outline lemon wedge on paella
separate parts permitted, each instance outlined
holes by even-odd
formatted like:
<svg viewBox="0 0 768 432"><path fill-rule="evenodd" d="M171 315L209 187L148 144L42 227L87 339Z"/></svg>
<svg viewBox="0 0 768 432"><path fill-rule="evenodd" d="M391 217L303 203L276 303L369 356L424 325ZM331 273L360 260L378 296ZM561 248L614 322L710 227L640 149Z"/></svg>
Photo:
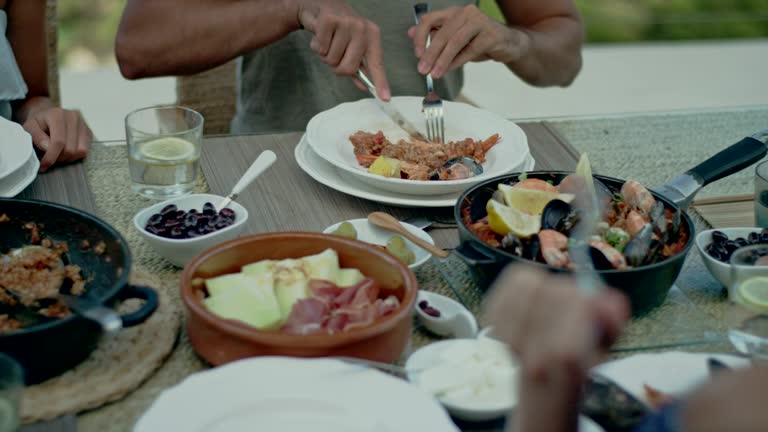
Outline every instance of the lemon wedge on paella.
<svg viewBox="0 0 768 432"><path fill-rule="evenodd" d="M537 233L541 230L541 219L539 215L533 215L525 213L503 204L495 200L489 200L486 208L488 215L488 222L491 230L500 235L506 235L510 233L522 238L527 238Z"/></svg>
<svg viewBox="0 0 768 432"><path fill-rule="evenodd" d="M557 199L570 203L576 197L572 194L563 194L546 191L522 188L517 188L504 184L499 184L498 189L503 194L506 204L513 209L532 215L538 215L542 214L544 207L551 201Z"/></svg>

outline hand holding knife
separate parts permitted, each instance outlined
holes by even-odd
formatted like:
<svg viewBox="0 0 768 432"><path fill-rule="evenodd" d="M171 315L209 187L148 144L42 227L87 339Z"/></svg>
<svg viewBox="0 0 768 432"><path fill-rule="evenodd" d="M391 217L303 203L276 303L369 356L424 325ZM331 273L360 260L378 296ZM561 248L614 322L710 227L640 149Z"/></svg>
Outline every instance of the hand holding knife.
<svg viewBox="0 0 768 432"><path fill-rule="evenodd" d="M359 80L363 83L374 98L375 102L379 107L390 119L410 136L423 141L428 141L391 103L381 100L378 96L374 85L370 79L365 74L362 69L358 69L357 76Z"/></svg>

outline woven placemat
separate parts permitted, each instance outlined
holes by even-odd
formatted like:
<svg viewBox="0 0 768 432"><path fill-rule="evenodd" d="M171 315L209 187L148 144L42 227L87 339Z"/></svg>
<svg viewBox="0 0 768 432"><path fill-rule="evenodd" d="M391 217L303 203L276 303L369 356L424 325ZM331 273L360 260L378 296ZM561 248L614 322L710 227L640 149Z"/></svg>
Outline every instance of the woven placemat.
<svg viewBox="0 0 768 432"><path fill-rule="evenodd" d="M62 415L79 413L121 399L139 386L163 364L172 350L178 334L180 320L177 306L170 301L167 288L162 286L158 279L141 270L134 270L130 279L131 284L155 288L159 295L159 306L150 318L141 325L124 329L113 336L103 337L96 349L85 362L60 376L24 389L21 414L23 423L28 423L56 418ZM120 307L128 309L138 306L138 301L128 301Z"/></svg>

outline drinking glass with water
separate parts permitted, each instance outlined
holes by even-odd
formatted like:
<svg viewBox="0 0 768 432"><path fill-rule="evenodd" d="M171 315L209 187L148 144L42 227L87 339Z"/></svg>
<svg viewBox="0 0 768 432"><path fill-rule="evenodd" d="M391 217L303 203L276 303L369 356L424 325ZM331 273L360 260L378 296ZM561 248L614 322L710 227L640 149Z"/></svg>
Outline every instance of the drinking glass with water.
<svg viewBox="0 0 768 432"><path fill-rule="evenodd" d="M768 228L768 161L764 161L757 165L755 172L755 194L754 201L756 226L764 228Z"/></svg>
<svg viewBox="0 0 768 432"><path fill-rule="evenodd" d="M21 366L14 360L8 356L0 353L0 432L13 432L17 430L19 426L19 413L21 393L23 386L23 372Z"/></svg>
<svg viewBox="0 0 768 432"><path fill-rule="evenodd" d="M201 114L188 108L171 106L173 107L157 107L141 109L128 114L125 121L130 174L133 190L143 196L156 199L165 199L186 194L193 191L199 170L199 163L204 119Z"/></svg>
<svg viewBox="0 0 768 432"><path fill-rule="evenodd" d="M768 245L753 245L738 249L733 253L730 261L732 278L732 284L729 290L729 303L727 313L730 341L739 351L755 359L768 361Z"/></svg>

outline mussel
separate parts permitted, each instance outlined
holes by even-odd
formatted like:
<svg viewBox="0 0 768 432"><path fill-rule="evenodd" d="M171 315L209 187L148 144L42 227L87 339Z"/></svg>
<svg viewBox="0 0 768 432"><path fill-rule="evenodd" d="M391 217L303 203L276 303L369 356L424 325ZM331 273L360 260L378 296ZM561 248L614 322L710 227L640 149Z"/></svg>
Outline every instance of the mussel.
<svg viewBox="0 0 768 432"><path fill-rule="evenodd" d="M602 251L590 245L589 251L593 266L595 270L610 270L614 269L614 266Z"/></svg>
<svg viewBox="0 0 768 432"><path fill-rule="evenodd" d="M653 252L655 252L652 248L652 244L654 240L653 236L654 232L652 224L648 223L629 241L624 250L624 254L627 261L627 264L633 267L637 267L645 263Z"/></svg>
<svg viewBox="0 0 768 432"><path fill-rule="evenodd" d="M509 233L503 239L502 237L501 246L504 251L517 256L522 256L524 251L524 246L521 240L516 235Z"/></svg>
<svg viewBox="0 0 768 432"><path fill-rule="evenodd" d="M581 218L581 211L573 207L564 201L555 199L549 202L543 209L541 222L542 230L547 229L551 229L562 233L567 236L574 228Z"/></svg>
<svg viewBox="0 0 768 432"><path fill-rule="evenodd" d="M483 166L476 160L469 157L457 157L446 162L438 169L433 172L430 178L433 180L460 180L476 176L483 173Z"/></svg>
<svg viewBox="0 0 768 432"><path fill-rule="evenodd" d="M526 241L525 241L522 253L522 257L531 260L537 260L540 254L540 241L537 235L533 235Z"/></svg>
<svg viewBox="0 0 768 432"><path fill-rule="evenodd" d="M471 221L474 223L487 216L487 210L486 210L488 201L495 198L495 193L498 190L488 187L483 187L474 192L473 196L469 204L469 213Z"/></svg>

